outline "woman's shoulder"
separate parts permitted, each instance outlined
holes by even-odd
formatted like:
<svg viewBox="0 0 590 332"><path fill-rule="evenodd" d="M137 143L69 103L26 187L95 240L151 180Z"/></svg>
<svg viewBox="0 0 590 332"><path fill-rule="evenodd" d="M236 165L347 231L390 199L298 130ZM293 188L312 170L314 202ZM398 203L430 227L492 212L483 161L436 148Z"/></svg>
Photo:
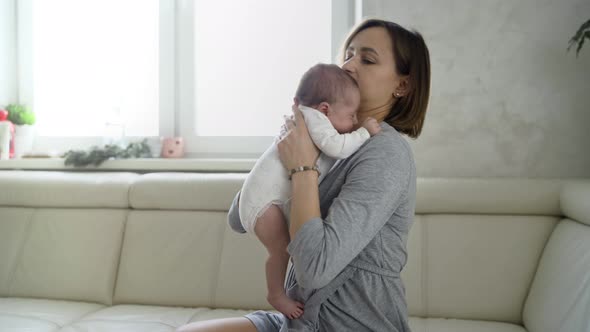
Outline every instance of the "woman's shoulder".
<svg viewBox="0 0 590 332"><path fill-rule="evenodd" d="M375 136L371 137L363 147L360 156L367 158L375 157L389 160L393 158L397 159L401 158L413 162L413 155L411 147L405 137L394 128L385 122L381 122L381 132Z"/></svg>

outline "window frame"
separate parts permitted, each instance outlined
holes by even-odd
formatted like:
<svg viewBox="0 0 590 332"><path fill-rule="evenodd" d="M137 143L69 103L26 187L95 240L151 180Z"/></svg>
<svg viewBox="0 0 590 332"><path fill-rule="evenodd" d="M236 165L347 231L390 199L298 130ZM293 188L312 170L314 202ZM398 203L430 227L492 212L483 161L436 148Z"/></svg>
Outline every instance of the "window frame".
<svg viewBox="0 0 590 332"><path fill-rule="evenodd" d="M269 136L240 137L210 136L194 136L194 72L193 0L159 0L160 8L159 54L160 58L159 71L159 137L182 136L185 144L185 156L191 158L256 158L272 143L273 137ZM18 102L31 105L33 100L32 43L32 10L33 0L15 0L17 16L16 20L17 80ZM332 0L332 36L331 41L332 59L336 59L340 45L349 29L360 20L363 0ZM85 149L95 145L100 146L103 141L103 137L71 137L37 136L33 148L33 152L60 154L71 149ZM126 141L138 141L145 137L126 136Z"/></svg>

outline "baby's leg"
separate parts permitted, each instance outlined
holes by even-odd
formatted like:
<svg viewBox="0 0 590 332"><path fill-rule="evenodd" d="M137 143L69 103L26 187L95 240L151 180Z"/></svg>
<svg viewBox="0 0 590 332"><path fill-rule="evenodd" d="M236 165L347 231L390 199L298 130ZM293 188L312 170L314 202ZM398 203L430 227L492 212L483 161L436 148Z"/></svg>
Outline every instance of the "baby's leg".
<svg viewBox="0 0 590 332"><path fill-rule="evenodd" d="M290 319L298 318L303 312L303 305L289 298L284 291L284 283L286 271L289 259L289 255L287 251L287 246L290 240L287 225L284 217L279 207L275 205L271 205L257 220L254 230L258 238L266 248L269 254L266 264L266 275L268 292L267 299L272 306Z"/></svg>

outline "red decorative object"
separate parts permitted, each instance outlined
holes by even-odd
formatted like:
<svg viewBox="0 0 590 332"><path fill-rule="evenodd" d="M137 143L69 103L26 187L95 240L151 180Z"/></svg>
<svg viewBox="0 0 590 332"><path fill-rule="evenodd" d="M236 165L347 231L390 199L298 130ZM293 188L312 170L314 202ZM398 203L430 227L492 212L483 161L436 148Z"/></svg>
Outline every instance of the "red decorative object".
<svg viewBox="0 0 590 332"><path fill-rule="evenodd" d="M9 158L14 158L14 143L15 131L14 124L8 120L8 116L9 112L7 110L1 109L0 110L0 122L8 122L10 127L10 133L9 154Z"/></svg>

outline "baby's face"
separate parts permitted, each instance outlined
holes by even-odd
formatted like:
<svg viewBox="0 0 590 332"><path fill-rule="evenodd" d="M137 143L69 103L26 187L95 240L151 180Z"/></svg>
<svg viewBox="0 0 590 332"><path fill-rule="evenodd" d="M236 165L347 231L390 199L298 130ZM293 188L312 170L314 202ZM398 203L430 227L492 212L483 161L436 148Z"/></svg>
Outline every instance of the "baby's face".
<svg viewBox="0 0 590 332"><path fill-rule="evenodd" d="M357 89L348 93L344 101L331 104L331 111L328 112L327 117L338 132L342 134L351 132L358 122L357 117L357 113L360 102L360 94Z"/></svg>

